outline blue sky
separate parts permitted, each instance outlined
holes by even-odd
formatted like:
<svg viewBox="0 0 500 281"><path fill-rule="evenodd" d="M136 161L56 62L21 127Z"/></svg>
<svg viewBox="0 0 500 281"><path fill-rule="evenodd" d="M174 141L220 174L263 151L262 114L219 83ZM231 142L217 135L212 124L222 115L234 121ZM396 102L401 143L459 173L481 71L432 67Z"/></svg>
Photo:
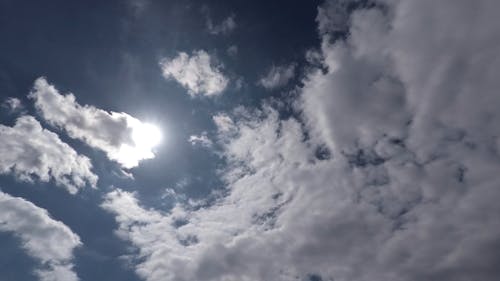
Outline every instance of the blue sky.
<svg viewBox="0 0 500 281"><path fill-rule="evenodd" d="M324 1L158 1L154 0L25 2L0 0L0 256L0 280L84 281L89 280L281 280L334 281L498 280L500 256L499 198L500 139L498 105L500 28L494 19L500 7L497 1L328 0Z"/></svg>

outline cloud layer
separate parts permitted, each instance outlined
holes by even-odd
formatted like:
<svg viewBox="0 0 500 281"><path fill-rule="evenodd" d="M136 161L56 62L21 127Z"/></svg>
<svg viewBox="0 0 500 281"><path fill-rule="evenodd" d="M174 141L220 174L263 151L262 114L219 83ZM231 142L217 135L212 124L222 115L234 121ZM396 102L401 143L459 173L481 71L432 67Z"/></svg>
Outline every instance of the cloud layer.
<svg viewBox="0 0 500 281"><path fill-rule="evenodd" d="M188 94L193 97L198 95L213 96L221 94L228 85L229 79L225 77L221 70L223 66L220 64L215 63L208 53L202 50L193 52L191 56L184 52L180 52L175 58L166 58L161 60L160 64L163 74L166 79L174 79L188 90Z"/></svg>
<svg viewBox="0 0 500 281"><path fill-rule="evenodd" d="M74 233L64 224L51 218L45 209L40 208L21 198L13 197L0 191L0 231L12 233L21 240L22 248L31 256L40 262L40 269L34 271L41 281L54 281L58 280L73 281L79 280L77 276L72 270L73 249L81 245L80 238Z"/></svg>
<svg viewBox="0 0 500 281"><path fill-rule="evenodd" d="M35 102L35 106L45 120L56 127L64 129L70 137L81 140L90 146L101 150L105 152L109 159L116 161L123 167L130 168L137 166L141 160L154 158L153 145L145 144L141 141L141 138L135 137L148 131L151 126L123 112L110 112L91 106L78 104L73 94L62 95L54 86L49 84L45 78L40 78L35 81L34 86L29 96ZM157 132L153 132L157 136Z"/></svg>
<svg viewBox="0 0 500 281"><path fill-rule="evenodd" d="M68 145L60 140L57 134L42 128L39 122L34 118L30 116L23 116L17 119L15 126L11 127L0 125L0 155L2 155L0 162L0 173L12 173L18 178L25 181L32 181L36 179L46 182L53 179L57 185L64 187L72 194L76 193L80 187L81 188L88 184L95 187L97 182L98 177L91 171L92 165L90 161L87 157L80 155L72 148Z"/></svg>
<svg viewBox="0 0 500 281"><path fill-rule="evenodd" d="M262 110L238 109L231 115L219 114L213 119L218 126L219 142L229 166L221 173L227 188L212 201L180 203L167 213L142 207L132 193L115 191L107 195L103 207L116 214L119 235L139 249L136 271L146 280L315 280L358 281L476 280L495 281L498 277L500 227L498 220L500 195L498 170L500 166L498 96L500 64L496 54L500 45L500 33L493 15L500 7L497 1L437 1L386 0L371 6L352 7L341 1L329 1L319 9L318 24L322 40L321 55L323 66L309 72L298 100L292 101L301 117L282 120L278 111L267 105ZM347 26L338 26L335 14L342 14ZM341 30L347 30L349 35L337 37Z"/></svg>

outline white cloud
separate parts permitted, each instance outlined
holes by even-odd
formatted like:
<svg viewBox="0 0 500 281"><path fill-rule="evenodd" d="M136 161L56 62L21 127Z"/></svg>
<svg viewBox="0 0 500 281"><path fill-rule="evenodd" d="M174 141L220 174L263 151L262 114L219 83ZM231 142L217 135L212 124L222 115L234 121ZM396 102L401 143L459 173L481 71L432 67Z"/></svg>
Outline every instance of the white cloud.
<svg viewBox="0 0 500 281"><path fill-rule="evenodd" d="M154 158L154 147L160 139L160 133L153 125L145 123L123 112L110 112L91 106L78 104L73 94L61 95L57 89L52 85L48 84L45 78L37 79L29 97L35 101L35 106L45 120L56 127L64 129L71 138L82 140L90 146L101 150L105 152L109 159L116 161L123 167L130 168L137 166L141 160ZM146 134L151 141L145 140Z"/></svg>
<svg viewBox="0 0 500 281"><path fill-rule="evenodd" d="M11 127L0 125L0 156L0 174L13 173L20 179L26 181L33 181L35 176L39 180L47 182L52 178L57 185L65 187L72 194L76 193L78 189L88 184L95 187L98 177L91 171L92 165L90 161L87 157L80 155L68 145L60 140L56 134L41 127L40 123L30 116L23 116L18 118L15 125Z"/></svg>
<svg viewBox="0 0 500 281"><path fill-rule="evenodd" d="M210 34L216 35L223 34L225 35L231 33L237 26L234 15L231 15L225 19L220 23L214 25L211 19L207 15L207 28Z"/></svg>
<svg viewBox="0 0 500 281"><path fill-rule="evenodd" d="M64 224L51 218L45 209L40 208L29 202L21 198L11 196L0 191L0 231L12 233L21 240L21 247L31 256L40 262L40 268L35 272L41 281L54 281L58 280L71 281L79 280L77 276L72 270L73 265L71 261L73 257L73 250L82 244L79 237L74 233Z"/></svg>
<svg viewBox="0 0 500 281"><path fill-rule="evenodd" d="M212 141L208 138L207 133L208 132L203 132L202 134L198 135L191 135L188 140L193 146L198 145L200 145L204 147L210 147L213 145Z"/></svg>
<svg viewBox="0 0 500 281"><path fill-rule="evenodd" d="M166 58L161 60L160 64L163 74L166 79L174 79L188 90L189 95L193 97L199 95L214 96L222 93L228 84L229 79L225 77L221 71L223 67L222 64L215 63L208 53L202 50L193 52L191 56L184 52L180 52L175 58Z"/></svg>
<svg viewBox="0 0 500 281"><path fill-rule="evenodd" d="M275 66L273 65L264 76L260 79L258 83L262 86L267 89L273 89L281 87L286 85L295 75L295 69L296 67L294 63L289 65Z"/></svg>
<svg viewBox="0 0 500 281"><path fill-rule="evenodd" d="M330 9L339 1L331 1L321 8L318 18L322 37L321 62L325 65L307 75L299 100L293 101L304 120L280 120L278 111L267 106L262 110L236 109L232 117L221 113L214 117L228 167L222 174L227 187L214 203L196 207L180 204L167 213L141 207L134 194L116 190L108 195L102 207L116 214L121 237L130 241L139 251L136 270L146 280L304 280L317 275L323 280L354 281L480 280L493 281L498 279L499 246L500 180L500 140L498 104L500 61L496 59L500 37L494 15L500 4L497 0L480 2L387 0L383 7L364 8L347 15L349 35L345 40L334 37L340 27L321 9Z"/></svg>

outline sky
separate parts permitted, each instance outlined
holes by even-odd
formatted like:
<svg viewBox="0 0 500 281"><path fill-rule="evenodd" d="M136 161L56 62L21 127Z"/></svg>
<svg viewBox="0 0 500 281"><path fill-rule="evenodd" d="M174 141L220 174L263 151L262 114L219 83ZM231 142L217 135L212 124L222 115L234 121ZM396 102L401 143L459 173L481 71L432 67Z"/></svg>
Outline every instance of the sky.
<svg viewBox="0 0 500 281"><path fill-rule="evenodd" d="M262 281L266 280L299 281L497 281L500 276L500 110L500 25L497 20L500 2L493 0L427 0L195 1L191 0L29 1L0 0L0 277L0 281L110 281Z"/></svg>

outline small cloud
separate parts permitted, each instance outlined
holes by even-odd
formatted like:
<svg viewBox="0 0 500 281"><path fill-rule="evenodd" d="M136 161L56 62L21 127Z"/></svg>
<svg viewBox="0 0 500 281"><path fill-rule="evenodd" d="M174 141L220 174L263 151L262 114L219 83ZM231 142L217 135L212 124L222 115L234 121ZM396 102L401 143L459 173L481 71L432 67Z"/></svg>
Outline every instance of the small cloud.
<svg viewBox="0 0 500 281"><path fill-rule="evenodd" d="M267 74L262 77L258 82L258 84L265 88L269 90L279 88L284 86L295 76L295 72L296 64L289 64L291 65L273 66L268 70Z"/></svg>
<svg viewBox="0 0 500 281"><path fill-rule="evenodd" d="M23 109L24 107L20 99L13 97L8 97L1 106L7 109L11 112L17 112Z"/></svg>
<svg viewBox="0 0 500 281"><path fill-rule="evenodd" d="M209 138L208 139L207 132L202 132L202 134L198 135L192 135L190 136L188 141L194 146L199 145L203 147L210 147L214 144L213 143Z"/></svg>
<svg viewBox="0 0 500 281"><path fill-rule="evenodd" d="M237 128L236 127L233 120L227 115L223 113L220 113L212 117L214 122L216 125L219 132L228 132L232 131Z"/></svg>
<svg viewBox="0 0 500 281"><path fill-rule="evenodd" d="M221 34L225 35L231 33L237 26L234 15L231 15L225 19L220 23L218 24L214 24L209 16L207 16L207 20L206 25L207 23L207 28L210 34L217 35Z"/></svg>
<svg viewBox="0 0 500 281"><path fill-rule="evenodd" d="M231 57L235 57L238 53L238 47L236 45L232 45L228 47L226 51L229 56Z"/></svg>
<svg viewBox="0 0 500 281"><path fill-rule="evenodd" d="M165 58L160 61L160 65L163 75L166 79L174 79L188 90L188 94L193 97L198 95L213 96L221 94L229 83L229 79L222 74L223 65L219 63L215 63L208 53L202 50L198 50L193 52L191 56L184 52L180 52L175 58Z"/></svg>

